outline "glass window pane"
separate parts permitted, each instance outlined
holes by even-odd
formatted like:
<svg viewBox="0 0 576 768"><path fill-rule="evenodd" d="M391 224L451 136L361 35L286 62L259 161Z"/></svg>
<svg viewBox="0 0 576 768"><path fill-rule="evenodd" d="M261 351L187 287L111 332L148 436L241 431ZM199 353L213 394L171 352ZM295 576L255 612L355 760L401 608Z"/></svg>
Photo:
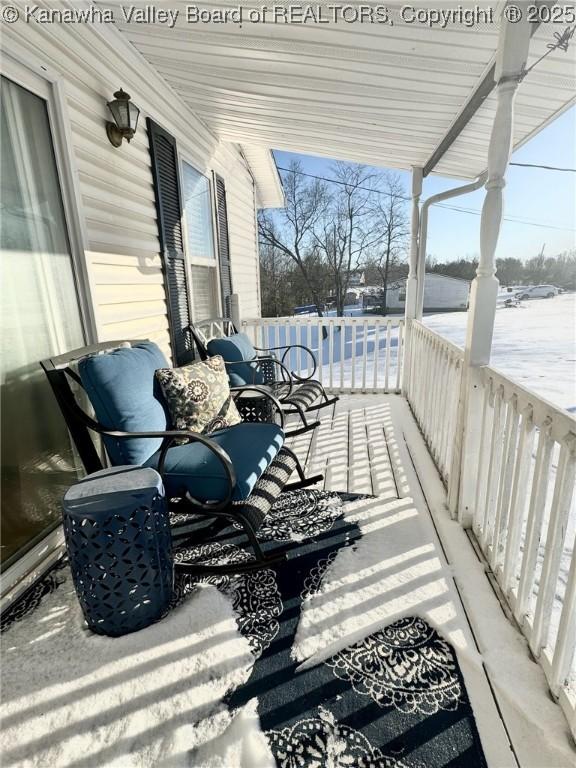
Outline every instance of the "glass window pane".
<svg viewBox="0 0 576 768"><path fill-rule="evenodd" d="M194 318L197 321L215 318L218 316L217 289L217 276L215 267L192 265L191 272Z"/></svg>
<svg viewBox="0 0 576 768"><path fill-rule="evenodd" d="M187 234L187 250L189 258L204 258L215 259L212 222L212 210L210 196L210 185L208 179L187 163L183 163L183 195L185 219Z"/></svg>
<svg viewBox="0 0 576 768"><path fill-rule="evenodd" d="M45 101L3 77L0 112L2 174L0 180L1 385L2 536L1 563L27 546L60 516L60 503L63 492L78 476L78 470L64 422L39 362L42 358L84 345L84 341L62 203Z"/></svg>

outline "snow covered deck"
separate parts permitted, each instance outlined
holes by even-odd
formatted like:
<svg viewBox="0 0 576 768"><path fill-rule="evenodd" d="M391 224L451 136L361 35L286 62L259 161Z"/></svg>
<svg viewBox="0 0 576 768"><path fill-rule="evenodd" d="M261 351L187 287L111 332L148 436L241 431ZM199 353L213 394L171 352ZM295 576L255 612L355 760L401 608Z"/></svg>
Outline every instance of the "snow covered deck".
<svg viewBox="0 0 576 768"><path fill-rule="evenodd" d="M543 670L531 659L525 639L508 619L487 575L484 563L465 530L447 513L445 488L405 399L398 394L344 395L336 405L321 412L321 427L289 441L310 472L325 472L325 489L366 495L348 505L346 513L360 528L363 537L339 552L321 589L302 613L292 651L301 669L315 665L337 651L406 615L422 616L454 646L490 767L569 768L576 755L568 724L558 705L551 700ZM259 726L252 710L231 721L221 702L226 692L244 683L254 662L248 643L238 630L231 601L209 584L159 623L143 631L115 639L96 636L86 630L70 579L62 584L62 572L55 571L36 609L10 629L3 640L4 684L2 709L5 744L4 765L87 767L98 765L122 766L189 765L193 749L194 765L243 766L239 744L257 734Z"/></svg>
<svg viewBox="0 0 576 768"><path fill-rule="evenodd" d="M292 439L291 444L310 472L325 472L324 489L372 495L376 498L363 502L360 517L364 536L355 553L362 566L353 577L343 577L348 589L336 603L328 590L325 605L317 606L303 616L301 656L318 662L334 649L354 640L359 632L366 634L407 612L424 616L444 634L456 648L490 766L573 766L576 754L568 725L559 707L551 701L544 673L531 657L526 641L507 616L507 607L498 598L484 560L473 539L448 513L445 488L407 403L401 395L344 395L329 414L324 412L319 430ZM358 617L361 613L364 621L359 629Z"/></svg>

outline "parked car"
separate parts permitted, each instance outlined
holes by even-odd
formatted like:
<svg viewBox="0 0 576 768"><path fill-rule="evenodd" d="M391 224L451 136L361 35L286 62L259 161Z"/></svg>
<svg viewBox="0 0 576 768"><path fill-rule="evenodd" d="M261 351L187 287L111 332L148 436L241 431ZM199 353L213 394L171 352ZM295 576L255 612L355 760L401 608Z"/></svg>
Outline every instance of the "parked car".
<svg viewBox="0 0 576 768"><path fill-rule="evenodd" d="M519 299L550 298L559 294L559 290L556 286L550 285L541 285L525 288L515 295Z"/></svg>

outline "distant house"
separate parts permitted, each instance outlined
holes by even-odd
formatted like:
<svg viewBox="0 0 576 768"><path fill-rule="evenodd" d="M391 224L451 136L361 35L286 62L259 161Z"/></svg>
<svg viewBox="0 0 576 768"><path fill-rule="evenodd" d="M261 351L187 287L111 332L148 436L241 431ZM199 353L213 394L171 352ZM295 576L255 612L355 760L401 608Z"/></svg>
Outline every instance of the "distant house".
<svg viewBox="0 0 576 768"><path fill-rule="evenodd" d="M470 281L436 273L426 273L424 285L424 312L443 311L463 311L467 310L470 285ZM405 306L406 290L405 281L400 281L393 284L387 294L387 306L389 310L403 311Z"/></svg>
<svg viewBox="0 0 576 768"><path fill-rule="evenodd" d="M359 288L354 288L350 287L346 293L344 301L345 305L355 305L361 302L363 291Z"/></svg>
<svg viewBox="0 0 576 768"><path fill-rule="evenodd" d="M365 275L364 271L360 270L355 271L350 273L349 280L349 287L359 287L365 285Z"/></svg>

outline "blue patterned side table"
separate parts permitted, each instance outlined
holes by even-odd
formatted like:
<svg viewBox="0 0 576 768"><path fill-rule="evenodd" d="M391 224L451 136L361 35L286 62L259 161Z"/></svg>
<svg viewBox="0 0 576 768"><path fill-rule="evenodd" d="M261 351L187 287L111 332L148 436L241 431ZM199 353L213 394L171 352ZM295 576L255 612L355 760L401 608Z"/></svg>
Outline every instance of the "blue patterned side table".
<svg viewBox="0 0 576 768"><path fill-rule="evenodd" d="M142 629L162 617L168 610L173 588L173 562L169 517L161 476L154 469L126 466L103 470L88 476L68 490L63 500L63 520L66 542L74 584L88 626L96 633L117 636Z"/></svg>

